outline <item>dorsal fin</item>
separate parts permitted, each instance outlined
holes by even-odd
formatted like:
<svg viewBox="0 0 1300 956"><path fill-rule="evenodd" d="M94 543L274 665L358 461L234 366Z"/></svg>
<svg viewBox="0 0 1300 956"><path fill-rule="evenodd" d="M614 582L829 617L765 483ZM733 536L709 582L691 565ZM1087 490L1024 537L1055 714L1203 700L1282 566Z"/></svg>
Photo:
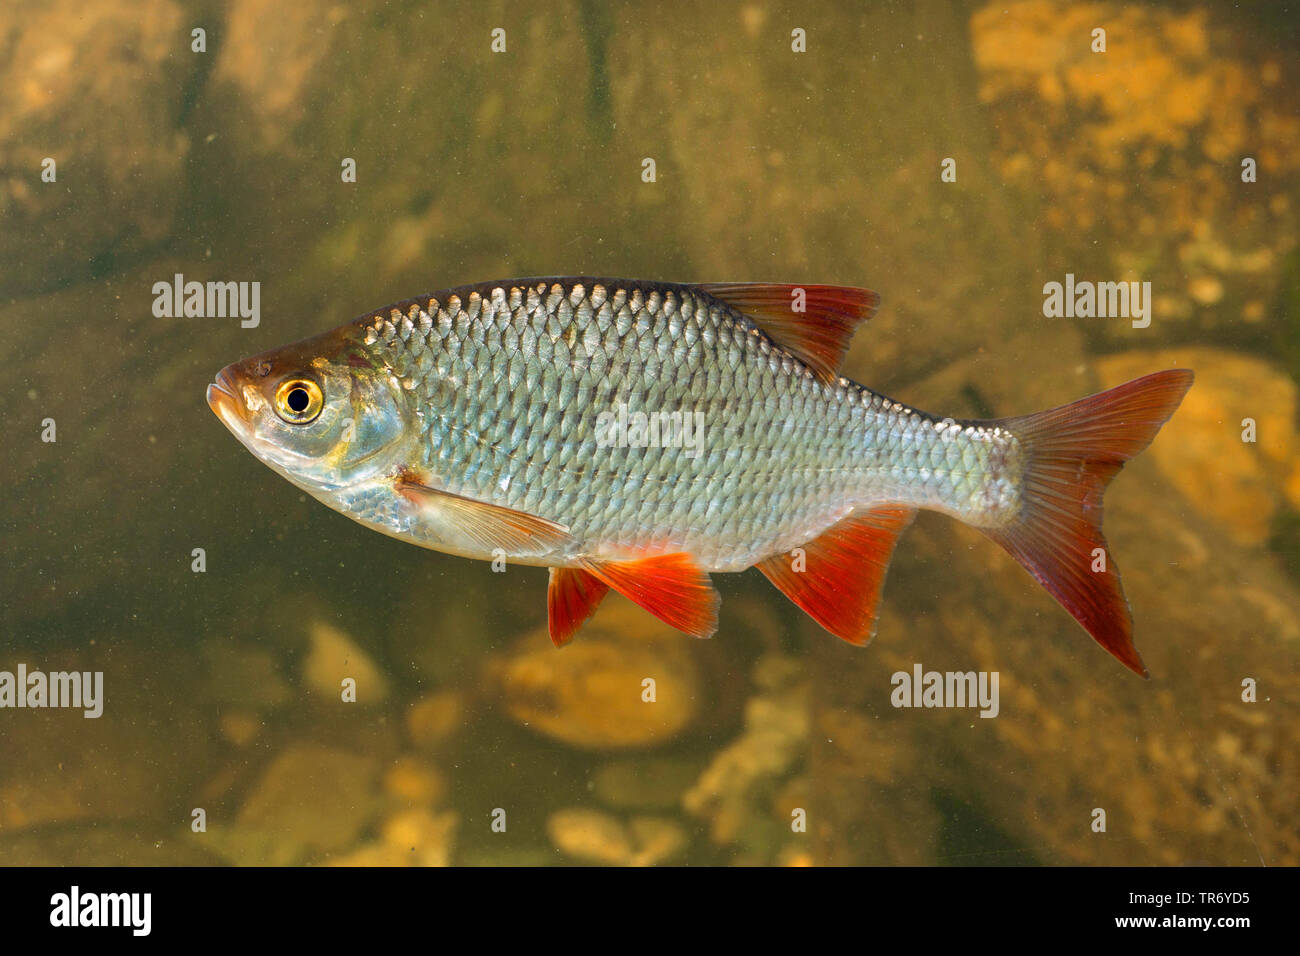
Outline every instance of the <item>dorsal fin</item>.
<svg viewBox="0 0 1300 956"><path fill-rule="evenodd" d="M775 341L807 365L824 381L834 381L848 349L851 338L857 327L874 315L880 298L874 291L854 287L759 283L705 283L699 288L750 317ZM804 311L794 311L801 303Z"/></svg>

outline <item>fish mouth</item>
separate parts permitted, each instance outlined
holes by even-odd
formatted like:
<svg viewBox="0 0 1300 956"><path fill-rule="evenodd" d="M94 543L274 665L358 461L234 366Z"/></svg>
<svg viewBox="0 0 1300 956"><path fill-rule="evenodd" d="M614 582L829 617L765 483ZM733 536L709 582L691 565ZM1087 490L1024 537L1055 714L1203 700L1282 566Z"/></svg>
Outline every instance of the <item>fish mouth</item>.
<svg viewBox="0 0 1300 956"><path fill-rule="evenodd" d="M247 407L238 397L238 390L227 367L218 374L215 381L207 386L206 397L208 405L227 427L237 434L244 433L251 421Z"/></svg>

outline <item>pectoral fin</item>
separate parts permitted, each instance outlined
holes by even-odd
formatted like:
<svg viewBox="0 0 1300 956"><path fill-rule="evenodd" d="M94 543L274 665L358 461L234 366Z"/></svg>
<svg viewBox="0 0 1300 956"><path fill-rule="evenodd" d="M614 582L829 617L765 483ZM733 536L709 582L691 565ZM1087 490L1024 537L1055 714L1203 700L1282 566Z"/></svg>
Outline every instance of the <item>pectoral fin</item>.
<svg viewBox="0 0 1300 956"><path fill-rule="evenodd" d="M883 583L897 538L913 519L916 510L903 507L881 507L865 511L855 511L802 547L802 555L778 554L759 563L757 567L778 589L831 633L853 644L866 644L874 635Z"/></svg>
<svg viewBox="0 0 1300 956"><path fill-rule="evenodd" d="M501 549L508 556L545 554L569 541L568 529L564 526L534 515L429 487L404 472L394 480L395 490L418 510L421 524L437 539L453 543L465 543L485 552Z"/></svg>
<svg viewBox="0 0 1300 956"><path fill-rule="evenodd" d="M584 568L601 582L622 594L669 625L695 637L709 637L716 631L719 599L708 577L687 554L670 554L629 561L611 561L595 559L583 559Z"/></svg>

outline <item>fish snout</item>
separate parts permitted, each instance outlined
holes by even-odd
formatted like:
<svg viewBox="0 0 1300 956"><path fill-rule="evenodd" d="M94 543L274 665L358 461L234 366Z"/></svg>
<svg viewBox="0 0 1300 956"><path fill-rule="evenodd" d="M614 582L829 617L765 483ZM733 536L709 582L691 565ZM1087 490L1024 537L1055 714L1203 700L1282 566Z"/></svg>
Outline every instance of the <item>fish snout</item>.
<svg viewBox="0 0 1300 956"><path fill-rule="evenodd" d="M246 404L240 397L240 391L231 373L231 366L218 373L214 382L207 387L206 396L207 402L215 414L232 430L241 430L251 422L251 416Z"/></svg>

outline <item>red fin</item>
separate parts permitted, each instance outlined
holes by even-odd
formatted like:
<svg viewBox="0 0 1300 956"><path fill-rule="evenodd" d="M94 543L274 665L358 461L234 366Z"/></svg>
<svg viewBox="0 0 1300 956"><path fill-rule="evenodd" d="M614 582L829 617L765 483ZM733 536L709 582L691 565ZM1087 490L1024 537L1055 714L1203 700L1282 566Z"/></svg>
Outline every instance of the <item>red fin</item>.
<svg viewBox="0 0 1300 956"><path fill-rule="evenodd" d="M596 609L609 590L609 586L587 571L575 568L551 568L548 590L548 615L549 633L554 644L558 647L567 643L586 620Z"/></svg>
<svg viewBox="0 0 1300 956"><path fill-rule="evenodd" d="M878 507L870 510L853 512L803 547L804 568L800 571L789 554L777 554L759 563L757 567L778 589L832 634L856 645L866 644L874 636L879 599L897 538L913 519L916 510L904 507Z"/></svg>
<svg viewBox="0 0 1300 956"><path fill-rule="evenodd" d="M1147 671L1133 643L1131 613L1123 593L1119 571L1109 552L1102 531L1102 498L1106 486L1125 462L1146 448L1177 407L1194 380L1191 370L1170 370L1149 375L1060 408L998 422L1014 432L1027 449L1029 456L1023 482L1023 499L1019 516L1008 526L980 529L1012 554L1101 645L1127 667L1145 678ZM1103 549L1105 571L1094 571L1094 549Z"/></svg>
<svg viewBox="0 0 1300 956"><path fill-rule="evenodd" d="M607 586L614 589L668 624L690 635L703 638L711 636L717 628L718 597L707 576L686 553L650 557L632 561L609 561L594 559L584 559L585 568Z"/></svg>
<svg viewBox="0 0 1300 956"><path fill-rule="evenodd" d="M419 509L419 519L442 538L453 542L462 541L489 552L500 547L509 556L544 553L559 546L568 540L568 531L564 526L537 516L432 488L424 484L411 471L403 470L394 480L395 491Z"/></svg>
<svg viewBox="0 0 1300 956"><path fill-rule="evenodd" d="M752 318L771 338L806 364L823 380L832 381L836 378L855 329L875 313L880 297L874 292L863 288L835 286L751 283L707 283L698 287ZM795 290L803 290L805 311L794 312Z"/></svg>

